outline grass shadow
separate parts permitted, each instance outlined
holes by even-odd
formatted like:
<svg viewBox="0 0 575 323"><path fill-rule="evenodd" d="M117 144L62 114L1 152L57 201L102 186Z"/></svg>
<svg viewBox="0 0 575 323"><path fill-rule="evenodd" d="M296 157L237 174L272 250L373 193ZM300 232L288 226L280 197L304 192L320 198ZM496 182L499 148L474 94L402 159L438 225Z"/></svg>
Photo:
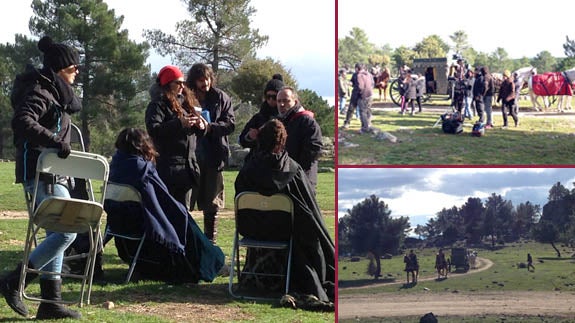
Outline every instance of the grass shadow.
<svg viewBox="0 0 575 323"><path fill-rule="evenodd" d="M338 281L338 287L348 288L349 287L359 287L368 286L376 284L387 283L392 283L396 282L396 278L383 278L381 279L361 279L350 281L346 280L344 281L342 280Z"/></svg>

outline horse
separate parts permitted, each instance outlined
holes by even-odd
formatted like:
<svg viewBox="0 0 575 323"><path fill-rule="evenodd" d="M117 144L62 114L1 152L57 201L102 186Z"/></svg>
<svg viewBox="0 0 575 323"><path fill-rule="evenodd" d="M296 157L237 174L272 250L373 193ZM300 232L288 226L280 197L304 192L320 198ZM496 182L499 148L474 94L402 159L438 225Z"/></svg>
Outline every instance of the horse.
<svg viewBox="0 0 575 323"><path fill-rule="evenodd" d="M532 73L532 74L528 81L529 89L530 94L534 103L534 108L539 111L538 107L542 107L542 111L550 106L546 100L548 96L559 96L558 107L558 111L562 112L567 109L571 109L571 102L572 96L575 91L574 87L575 77L575 68L566 71L545 73L544 76L538 77L536 73ZM543 96L545 105L544 108L537 102L537 96ZM545 84L543 80L547 79L556 80L553 83ZM547 87L548 84L550 88Z"/></svg>
<svg viewBox="0 0 575 323"><path fill-rule="evenodd" d="M477 252L475 251L473 251L469 253L468 256L470 268L474 269L476 268L476 264Z"/></svg>
<svg viewBox="0 0 575 323"><path fill-rule="evenodd" d="M375 77L376 78L375 83L375 88L378 89L379 93L379 98L381 101L382 93L383 90L383 101L387 103L387 89L388 85L391 75L389 68L386 67L378 73Z"/></svg>
<svg viewBox="0 0 575 323"><path fill-rule="evenodd" d="M448 269L448 265L442 250L440 250L436 256L435 267L437 271L438 275L438 281L442 277L447 278Z"/></svg>

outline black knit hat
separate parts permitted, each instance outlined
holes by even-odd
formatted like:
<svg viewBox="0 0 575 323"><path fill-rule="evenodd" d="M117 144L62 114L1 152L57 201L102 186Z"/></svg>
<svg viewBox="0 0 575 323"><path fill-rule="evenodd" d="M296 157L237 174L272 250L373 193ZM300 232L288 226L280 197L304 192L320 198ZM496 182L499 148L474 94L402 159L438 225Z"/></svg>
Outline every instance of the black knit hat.
<svg viewBox="0 0 575 323"><path fill-rule="evenodd" d="M269 81L267 83L264 90L264 94L268 92L269 91L273 91L278 92L285 86L282 80L284 78L279 74L275 74L273 78Z"/></svg>
<svg viewBox="0 0 575 323"><path fill-rule="evenodd" d="M44 53L44 57L43 62L44 67L52 69L55 73L69 66L79 64L79 55L77 51L73 48L64 44L54 43L52 39L48 36L44 36L39 40L38 44L38 48Z"/></svg>

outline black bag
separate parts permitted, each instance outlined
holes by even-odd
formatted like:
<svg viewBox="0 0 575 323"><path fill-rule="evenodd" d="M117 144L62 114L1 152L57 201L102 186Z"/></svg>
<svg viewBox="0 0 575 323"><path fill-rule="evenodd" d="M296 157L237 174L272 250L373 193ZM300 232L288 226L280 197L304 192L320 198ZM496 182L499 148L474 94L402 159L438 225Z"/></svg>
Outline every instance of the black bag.
<svg viewBox="0 0 575 323"><path fill-rule="evenodd" d="M437 323L438 321L435 315L431 312L429 312L420 318L420 323Z"/></svg>
<svg viewBox="0 0 575 323"><path fill-rule="evenodd" d="M462 132L463 132L463 121L459 113L446 113L441 116L442 120L442 129L444 133L453 134L458 134Z"/></svg>

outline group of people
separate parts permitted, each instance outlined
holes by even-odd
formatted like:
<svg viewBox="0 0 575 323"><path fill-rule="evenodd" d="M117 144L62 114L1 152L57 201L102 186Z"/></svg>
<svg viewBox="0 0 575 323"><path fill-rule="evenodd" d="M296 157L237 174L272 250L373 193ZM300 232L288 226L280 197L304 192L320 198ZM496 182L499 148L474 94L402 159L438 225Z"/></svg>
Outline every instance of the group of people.
<svg viewBox="0 0 575 323"><path fill-rule="evenodd" d="M114 218L113 214L130 212L121 205L105 202L111 224L145 230L147 239L141 258L151 257L159 261L157 266L135 266L143 277L173 282L211 282L225 265L225 255L216 244L218 212L224 207L224 185L222 172L229 154L228 136L235 130L235 118L230 97L223 91L215 87L215 75L207 64L197 63L191 67L186 77L177 67L169 65L162 68L150 90L151 99L145 111L145 129L130 128L122 129L115 141L116 152L111 160L109 181L133 186L140 192L142 199L140 218ZM325 302L334 302L335 270L334 244L326 228L315 197L318 159L321 148L321 131L311 112L304 109L294 88L284 86L281 75L275 75L266 85L260 111L252 117L240 135L240 143L251 150L235 182L236 194L249 190L268 195L281 192L291 197L295 206L294 256L290 291L313 295ZM12 125L16 150L16 183L22 183L27 191L33 192L36 162L43 148L55 148L59 158L67 158L70 153L71 115L81 111L82 102L74 93L72 85L79 72L80 59L77 50L67 45L54 42L46 35L37 44L43 55L43 67L39 69L29 66L25 72L16 78L12 95L13 114ZM61 300L61 276L64 251L75 241L76 233L47 232L46 237L31 253L28 267L50 271L39 278L42 297L36 319L80 318L81 314L53 301ZM28 309L18 295L21 265L0 278L0 290L8 305L19 315L28 316ZM58 176L41 176L36 205L49 196L71 197L66 179ZM200 229L189 214L197 206L204 216L204 231ZM28 273L25 280L26 286L39 275Z"/></svg>
<svg viewBox="0 0 575 323"><path fill-rule="evenodd" d="M486 65L477 67L473 70L466 67L462 60L458 60L454 68L454 72L452 76L453 88L453 92L452 103L455 109L465 118L471 119L476 115L479 117L478 122L485 124L485 128L489 129L494 127L492 111L492 105L495 93L497 93L496 101L502 103L503 128L508 128L508 114L512 117L516 128L519 124L518 114L519 106L519 92L522 86L522 82L517 75L512 74L509 70L505 70L503 74L503 79L499 87L499 91L496 91L496 81Z"/></svg>

